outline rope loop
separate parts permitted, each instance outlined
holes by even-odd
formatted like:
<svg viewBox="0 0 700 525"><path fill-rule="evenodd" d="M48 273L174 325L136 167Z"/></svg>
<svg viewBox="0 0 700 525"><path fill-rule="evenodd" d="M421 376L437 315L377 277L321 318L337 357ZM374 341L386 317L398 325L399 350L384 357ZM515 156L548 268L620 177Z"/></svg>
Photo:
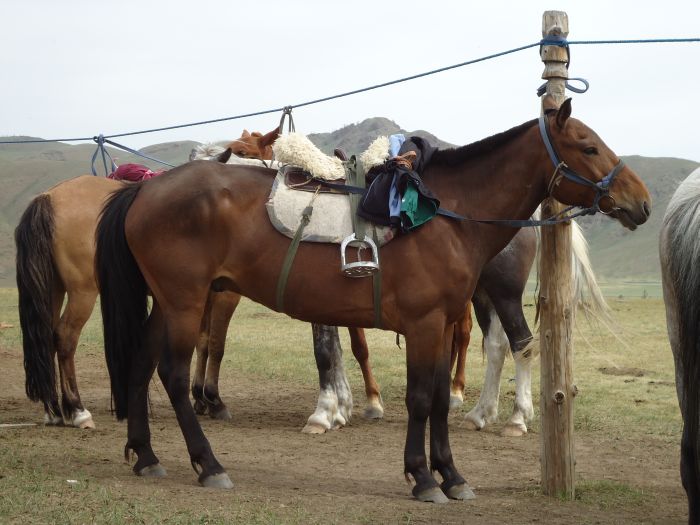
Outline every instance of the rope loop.
<svg viewBox="0 0 700 525"><path fill-rule="evenodd" d="M288 132L295 132L295 126L292 114L293 106L289 105L283 107L282 111L283 111L280 121L279 128L279 134L283 134L285 121L288 116Z"/></svg>
<svg viewBox="0 0 700 525"><path fill-rule="evenodd" d="M117 167L109 152L105 147L106 140L103 134L99 134L92 139L97 145L97 147L93 154L91 162L91 170L94 176L97 176L97 171L95 164L97 158L98 152L100 153L102 158L105 174L107 176L115 171ZM111 170L108 167L107 162L107 158L109 158Z"/></svg>

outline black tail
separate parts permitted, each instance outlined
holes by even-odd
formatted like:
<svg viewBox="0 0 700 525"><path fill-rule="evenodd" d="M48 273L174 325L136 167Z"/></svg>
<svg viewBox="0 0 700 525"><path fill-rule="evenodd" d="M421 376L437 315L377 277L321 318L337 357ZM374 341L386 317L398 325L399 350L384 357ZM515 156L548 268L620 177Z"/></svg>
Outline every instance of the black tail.
<svg viewBox="0 0 700 525"><path fill-rule="evenodd" d="M42 194L33 200L23 214L15 231L16 257L16 276L19 299L19 315L23 342L24 364L26 379L26 394L32 401L42 401L49 412L53 412L54 402L57 398L55 365L52 354L53 340L53 318L52 293L54 285L55 271L53 260L53 244L54 224L53 209L49 194Z"/></svg>
<svg viewBox="0 0 700 525"><path fill-rule="evenodd" d="M122 420L128 416L128 401L129 377L132 355L140 351L144 327L147 316L147 289L146 284L127 243L124 227L128 211L139 191L141 184L130 184L111 195L102 212L96 233L96 273L99 284L103 322L106 358L117 419Z"/></svg>

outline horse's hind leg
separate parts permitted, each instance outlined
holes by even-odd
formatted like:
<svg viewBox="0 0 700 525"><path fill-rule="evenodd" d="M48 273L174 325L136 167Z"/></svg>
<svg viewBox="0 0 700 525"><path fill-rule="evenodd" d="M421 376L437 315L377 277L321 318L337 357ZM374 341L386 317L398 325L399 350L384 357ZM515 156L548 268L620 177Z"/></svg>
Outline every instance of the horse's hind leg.
<svg viewBox="0 0 700 525"><path fill-rule="evenodd" d="M457 408L463 404L465 385L466 359L467 351L470 340L470 334L473 324L471 314L471 303L468 303L464 315L454 326L454 332L452 344L452 350L450 366L451 371L454 367L456 361L456 367L453 379L451 384L450 403L450 409Z"/></svg>
<svg viewBox="0 0 700 525"><path fill-rule="evenodd" d="M492 297L493 303L506 335L515 361L515 378L516 394L512 413L502 431L502 435L513 437L521 436L527 433L527 423L534 417L531 388L531 377L532 361L539 351L539 340L533 336L527 324L522 307L522 291L510 297Z"/></svg>
<svg viewBox="0 0 700 525"><path fill-rule="evenodd" d="M314 351L319 377L320 391L316 409L301 432L317 434L344 426L350 418L352 411L352 396L346 377L342 359L342 348L339 340L337 327L316 324L312 324Z"/></svg>
<svg viewBox="0 0 700 525"><path fill-rule="evenodd" d="M203 391L203 399L207 406L209 414L212 418L227 421L231 420L231 414L221 398L219 392L219 373L224 354L228 327L236 308L242 297L234 292L224 291L210 293L211 301L211 307L208 342L208 360Z"/></svg>
<svg viewBox="0 0 700 525"><path fill-rule="evenodd" d="M76 291L69 291L66 306L54 331L55 335L55 344L60 374L60 380L62 395L62 412L66 424L79 428L88 429L95 429L91 413L83 407L78 390L75 366L75 354L81 331L88 320L94 307L97 295L97 289Z"/></svg>
<svg viewBox="0 0 700 525"><path fill-rule="evenodd" d="M378 385L374 377L369 361L369 352L363 328L347 328L350 336L352 352L358 363L361 369L365 386L365 390L367 401L367 406L363 413L363 417L370 419L383 419L384 411L383 403Z"/></svg>
<svg viewBox="0 0 700 525"><path fill-rule="evenodd" d="M192 303L192 307L184 311L173 310L165 314L166 340L158 365L158 373L167 392L186 442L192 465L199 474L199 482L204 486L220 488L229 488L233 486L223 467L216 459L198 421L188 396L191 358L198 335L206 298L204 294L200 304Z"/></svg>
<svg viewBox="0 0 700 525"><path fill-rule="evenodd" d="M165 332L165 326L162 313L157 303L154 304L148 319L141 351L133 354L129 375L128 404L128 440L125 449L125 455L128 461L129 450L133 450L138 458L133 468L134 472L140 476L153 477L161 477L166 475L166 471L160 464L152 449L148 415L148 388L161 352L166 343Z"/></svg>

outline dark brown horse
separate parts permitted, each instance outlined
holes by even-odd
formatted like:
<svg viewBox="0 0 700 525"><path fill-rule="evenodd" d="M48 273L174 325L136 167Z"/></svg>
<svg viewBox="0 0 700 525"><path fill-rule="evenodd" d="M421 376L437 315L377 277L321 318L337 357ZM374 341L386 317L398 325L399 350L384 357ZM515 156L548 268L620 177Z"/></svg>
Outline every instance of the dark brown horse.
<svg viewBox="0 0 700 525"><path fill-rule="evenodd" d="M165 474L151 446L147 407L147 386L156 367L174 408L193 464L203 485L229 488L233 485L208 443L188 398L190 361L209 293L229 290L276 309L276 284L291 241L272 228L265 207L272 183L272 170L194 161L171 171L170 175L123 188L110 198L98 226L96 259L103 315L106 353L117 418L128 418L127 452L133 450L139 456L133 471L144 476ZM453 325L463 314L484 265L507 245L517 228L437 217L410 235L402 236L382 248L382 327L406 336L408 424L404 458L405 474L415 479L414 496L423 501L472 498L473 494L455 466L449 444L447 419L450 393L449 370ZM583 123L570 117L570 100L543 118L539 127L537 119L475 144L457 149L437 152L427 164L423 179L449 211L480 219L528 219L550 190L562 203L590 206L595 203L631 230L648 219L651 197L641 180ZM375 323L371 280L348 279L339 271L340 257L337 245L304 243L298 250L287 284L283 311L296 319L330 325L369 327ZM547 135L567 166L552 161L544 145ZM430 467L425 452L425 429L430 418ZM147 290L154 296L150 315L147 308ZM438 471L443 480L439 485L431 472Z"/></svg>
<svg viewBox="0 0 700 525"><path fill-rule="evenodd" d="M94 265L94 237L99 213L108 195L126 183L120 181L92 176L82 176L60 183L33 199L22 216L15 232L17 254L16 265L20 323L22 332L27 395L30 399L43 402L45 410L45 423L52 425L64 424L81 428L95 428L91 413L84 407L79 394L74 357L81 331L92 313L97 295ZM271 145L278 135L276 129L267 134L244 132L240 139L233 140L224 150L228 159L233 152L239 157L268 159L272 157ZM212 301L213 316L218 319L231 309L231 302L239 299L228 294L217 294ZM213 339L224 337L228 326L227 318L224 325L208 324L205 330L214 332ZM226 410L217 395L210 399L212 415L217 416ZM54 360L58 361L59 379L62 398L60 406L56 386L56 373Z"/></svg>

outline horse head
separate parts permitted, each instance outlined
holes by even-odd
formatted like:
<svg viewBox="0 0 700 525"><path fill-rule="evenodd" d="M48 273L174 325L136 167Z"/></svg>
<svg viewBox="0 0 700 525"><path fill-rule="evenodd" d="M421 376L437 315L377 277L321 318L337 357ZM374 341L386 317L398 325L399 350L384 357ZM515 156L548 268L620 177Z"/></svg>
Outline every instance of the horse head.
<svg viewBox="0 0 700 525"><path fill-rule="evenodd" d="M540 129L553 164L553 173L548 174L547 185L548 193L564 204L581 205L597 208L602 212L618 220L622 225L631 230L646 222L651 212L651 197L645 185L632 169L625 165L594 131L578 120L571 117L571 99L567 99L559 109L546 109L545 115L540 122Z"/></svg>
<svg viewBox="0 0 700 525"><path fill-rule="evenodd" d="M273 154L272 149L272 145L277 138L280 130L276 128L264 135L258 131L250 133L245 129L240 138L235 140L225 148L235 155L242 158L249 158L267 160L271 160Z"/></svg>

